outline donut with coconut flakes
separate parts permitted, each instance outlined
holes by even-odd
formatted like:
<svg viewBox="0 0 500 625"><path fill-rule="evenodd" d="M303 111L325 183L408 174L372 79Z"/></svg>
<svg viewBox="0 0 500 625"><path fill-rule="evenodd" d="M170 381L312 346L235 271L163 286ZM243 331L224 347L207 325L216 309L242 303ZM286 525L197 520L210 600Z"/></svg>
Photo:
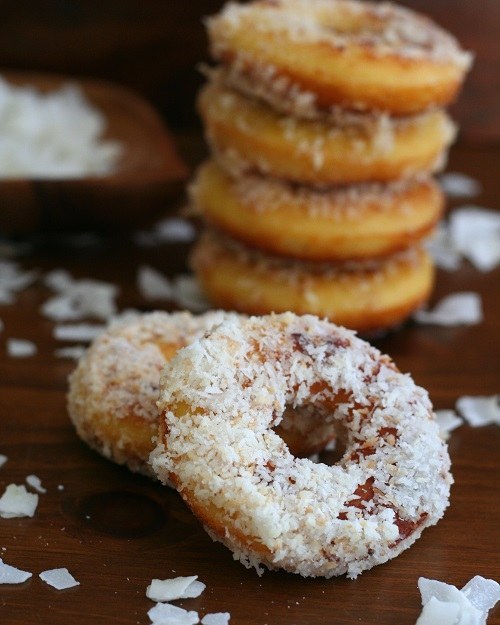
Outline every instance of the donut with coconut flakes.
<svg viewBox="0 0 500 625"><path fill-rule="evenodd" d="M212 56L228 68L229 80L239 89L266 100L279 110L295 115L307 117L338 107L355 111L382 111L396 116L417 114L429 108L446 106L454 100L471 65L472 55L462 50L455 39L429 19L408 9L388 3L362 2L355 0L258 0L245 4L230 2L217 14L207 21Z"/></svg>
<svg viewBox="0 0 500 625"><path fill-rule="evenodd" d="M69 415L80 438L100 454L117 463L126 465L130 470L155 477L148 462L158 430L159 412L156 404L159 394L159 382L162 369L178 350L201 336L229 314L221 311L212 311L199 315L193 315L187 312L156 312L139 315L117 322L97 338L81 359L69 379L68 406ZM318 419L312 421L289 409L280 427L281 434L299 456L319 452L334 436L331 426Z"/></svg>
<svg viewBox="0 0 500 625"><path fill-rule="evenodd" d="M451 480L450 462L426 391L415 384L409 375L401 374L391 360L347 330L313 316L284 315L228 319L201 339L179 351L163 371L159 404L162 414L158 446L152 454L152 464L161 481L172 481L184 499L213 537L228 546L244 565L284 570L306 576L330 577L345 574L351 578L398 555L441 518L448 504ZM287 406L306 408L335 424L346 448L340 461L332 466L296 458L273 429L280 420Z"/></svg>

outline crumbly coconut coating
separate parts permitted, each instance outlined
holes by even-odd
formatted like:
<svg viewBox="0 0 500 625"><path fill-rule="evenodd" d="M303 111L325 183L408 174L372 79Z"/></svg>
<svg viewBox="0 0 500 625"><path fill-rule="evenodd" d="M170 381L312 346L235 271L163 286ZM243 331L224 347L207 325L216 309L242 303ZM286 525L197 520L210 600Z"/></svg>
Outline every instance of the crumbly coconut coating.
<svg viewBox="0 0 500 625"><path fill-rule="evenodd" d="M345 574L352 578L369 568L393 558L417 539L424 527L437 523L447 506L451 481L449 456L440 435L426 390L416 386L410 376L400 373L389 358L347 330L315 317L287 314L227 320L204 337L179 352L163 371L159 407L164 415L164 433L152 457L152 465L162 482L172 477L180 493L205 524L210 534L233 550L234 556L248 566L280 568L306 576L331 576ZM286 406L310 407L336 423L347 449L338 464L331 466L295 458L271 428L279 422Z"/></svg>
<svg viewBox="0 0 500 625"><path fill-rule="evenodd" d="M220 311L213 311L199 316L192 315L188 312L157 312L141 315L112 323L109 329L99 336L79 361L75 370L69 377L68 412L79 436L102 455L121 464L126 464L133 470L150 473L146 457L142 457L139 450L120 427L126 419L140 432L146 431L146 437L156 435L158 418L157 400L159 395L159 380L161 371L167 359L167 353L173 354L216 324L222 321L226 314ZM104 430L100 429L104 422L108 424Z"/></svg>

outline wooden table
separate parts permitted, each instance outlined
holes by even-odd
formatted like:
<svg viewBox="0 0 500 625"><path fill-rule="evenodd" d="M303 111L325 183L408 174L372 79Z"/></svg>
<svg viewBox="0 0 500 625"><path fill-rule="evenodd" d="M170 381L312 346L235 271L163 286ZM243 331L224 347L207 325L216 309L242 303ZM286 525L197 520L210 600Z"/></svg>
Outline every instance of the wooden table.
<svg viewBox="0 0 500 625"><path fill-rule="evenodd" d="M0 586L0 622L4 625L147 624L147 611L153 604L144 594L150 579L196 574L208 586L201 597L179 603L202 614L228 610L234 625L370 625L413 625L421 609L416 579L421 576L442 580L460 587L476 574L500 580L498 521L500 513L498 457L500 430L496 425L474 429L465 425L454 431L449 444L455 480L449 511L437 526L426 530L420 540L398 558L361 575L357 580L314 580L277 572L267 572L261 577L234 561L228 549L211 541L175 492L105 461L78 440L67 417L65 400L67 377L75 363L55 357L54 350L62 345L52 337L54 323L41 315L38 308L51 294L40 280L19 294L15 305L0 307L5 327L0 336L0 452L9 458L0 471L0 492L10 483L22 484L28 474L36 474L46 488L33 519L0 519L0 555L7 563L35 573L30 580L20 586ZM443 328L410 324L376 343L428 390L437 409L452 408L460 394L489 395L500 391L499 341L500 337L500 269L483 274L466 264L457 272L439 272L433 302L448 293L465 290L479 291L483 299L485 319L479 326ZM135 282L138 265L149 264L171 275L185 270L187 245L165 245L159 248L138 248L127 233L119 237L103 239L99 244L75 250L56 239L42 243L19 261L25 269L36 268L42 273L64 267L76 278L90 277L120 285L119 307L149 310L153 306L141 298ZM485 190L476 203L498 208L500 200L500 148L461 148L453 150L450 168L470 174L481 181ZM66 566L81 584L73 589L58 592L38 579L38 571ZM31 358L15 359L6 355L5 342L9 336L34 340L39 352ZM500 609L490 615L489 625L500 624Z"/></svg>

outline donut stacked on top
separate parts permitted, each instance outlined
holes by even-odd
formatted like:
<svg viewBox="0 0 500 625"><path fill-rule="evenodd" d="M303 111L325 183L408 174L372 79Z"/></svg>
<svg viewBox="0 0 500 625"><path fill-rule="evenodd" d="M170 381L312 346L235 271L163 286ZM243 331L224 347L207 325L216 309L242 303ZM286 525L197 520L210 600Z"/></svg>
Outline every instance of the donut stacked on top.
<svg viewBox="0 0 500 625"><path fill-rule="evenodd" d="M434 268L422 244L441 216L444 198L432 175L442 167L456 130L444 108L455 98L471 62L471 56L461 50L454 38L424 17L398 6L350 0L256 0L246 4L229 3L207 22L211 53L219 66L208 71L208 80L199 97L199 109L213 157L200 168L191 187L192 201L209 226L192 253L193 268L207 297L217 306L254 314L290 310L299 313L314 313L365 333L399 324L427 299L433 284Z"/></svg>

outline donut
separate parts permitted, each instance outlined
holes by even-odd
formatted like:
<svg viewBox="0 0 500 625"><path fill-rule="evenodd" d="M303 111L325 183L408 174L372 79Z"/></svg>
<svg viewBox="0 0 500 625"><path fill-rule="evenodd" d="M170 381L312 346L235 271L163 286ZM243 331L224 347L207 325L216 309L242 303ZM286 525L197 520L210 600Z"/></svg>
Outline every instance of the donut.
<svg viewBox="0 0 500 625"><path fill-rule="evenodd" d="M398 555L420 536L424 528L438 523L448 504L451 479L449 455L440 434L427 393L413 382L410 376L400 373L392 361L353 333L317 317L286 314L225 321L200 340L179 351L162 373L159 405L162 415L158 445L152 455L152 464L161 481L172 480L184 500L214 538L232 549L235 558L248 566L282 569L305 576L355 576ZM339 462L332 466L294 457L284 442L272 429L287 406L306 407L334 422L346 448Z"/></svg>
<svg viewBox="0 0 500 625"><path fill-rule="evenodd" d="M293 185L284 181L249 174L233 178L214 161L209 161L200 167L190 188L191 200L196 210L210 223L234 238L271 254L290 256L297 259L317 261L358 260L386 256L410 247L431 233L442 214L444 205L443 195L438 185L429 177L394 182L385 185L369 184L319 190L314 188Z"/></svg>
<svg viewBox="0 0 500 625"><path fill-rule="evenodd" d="M354 0L257 0L246 4L228 3L221 12L208 20L207 25L212 56L227 67L234 83L296 115L303 116L337 107L359 111L383 111L395 116L413 115L433 107L445 107L454 100L472 63L472 55L462 50L454 38L427 18L405 8L386 3L362 2Z"/></svg>
<svg viewBox="0 0 500 625"><path fill-rule="evenodd" d="M125 465L132 471L155 477L149 463L149 456L154 447L153 441L157 434L159 415L157 404L161 370L177 351L202 335L213 326L221 322L228 315L220 311L210 311L198 316L185 312L156 312L137 315L115 323L98 337L80 360L74 372L70 375L67 402L69 415L79 437L97 452L116 463ZM279 431L298 455L308 455L320 451L333 437L332 427L316 418L314 422L289 409Z"/></svg>
<svg viewBox="0 0 500 625"><path fill-rule="evenodd" d="M199 94L198 105L212 151L225 168L235 175L256 171L264 174L305 184L324 185L366 182L382 182L440 169L445 161L446 151L455 136L455 127L443 110L435 110L412 117L392 119L387 116L370 117L361 125L349 123L335 125L319 120L306 120L278 114L268 106L240 94L217 81L211 81L204 86Z"/></svg>
<svg viewBox="0 0 500 625"><path fill-rule="evenodd" d="M398 326L428 299L434 283L434 266L427 252L419 246L377 262L371 261L336 264L295 261L268 255L241 245L212 231L206 231L192 250L190 261L198 281L207 298L217 307L252 314L293 311L298 314L310 313L327 318L334 322L370 335Z"/></svg>

